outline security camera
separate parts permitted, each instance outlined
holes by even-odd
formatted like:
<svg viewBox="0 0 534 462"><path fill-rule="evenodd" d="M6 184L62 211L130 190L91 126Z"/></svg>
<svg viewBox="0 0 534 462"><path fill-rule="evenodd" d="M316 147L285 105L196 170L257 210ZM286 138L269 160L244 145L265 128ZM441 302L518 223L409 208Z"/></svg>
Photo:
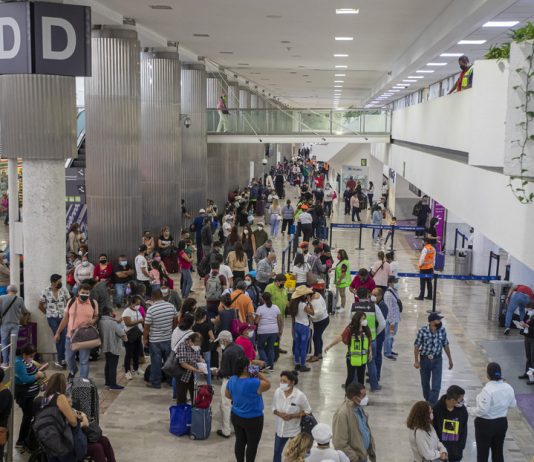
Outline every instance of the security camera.
<svg viewBox="0 0 534 462"><path fill-rule="evenodd" d="M192 122L190 118L191 117L185 117L183 121L183 123L186 128L190 128L192 124Z"/></svg>
<svg viewBox="0 0 534 462"><path fill-rule="evenodd" d="M268 161L265 157L262 161L263 166L264 165L267 165Z"/></svg>

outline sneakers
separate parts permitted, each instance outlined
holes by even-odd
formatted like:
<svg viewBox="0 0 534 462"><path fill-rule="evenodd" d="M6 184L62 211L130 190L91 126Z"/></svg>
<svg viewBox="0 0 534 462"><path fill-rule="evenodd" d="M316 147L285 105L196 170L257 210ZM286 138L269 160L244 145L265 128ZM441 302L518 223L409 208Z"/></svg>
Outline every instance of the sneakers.
<svg viewBox="0 0 534 462"><path fill-rule="evenodd" d="M414 297L414 300L424 300L424 297Z"/></svg>
<svg viewBox="0 0 534 462"><path fill-rule="evenodd" d="M529 377L526 373L524 374L523 374L519 376L518 375L518 379L529 379Z"/></svg>
<svg viewBox="0 0 534 462"><path fill-rule="evenodd" d="M397 352L393 352L392 350L391 355L396 356L398 356L398 353Z"/></svg>
<svg viewBox="0 0 534 462"><path fill-rule="evenodd" d="M227 439L231 437L231 435L225 435L222 430L217 430L217 435Z"/></svg>
<svg viewBox="0 0 534 462"><path fill-rule="evenodd" d="M143 369L139 368L134 372L134 373L139 376L144 376L145 371Z"/></svg>
<svg viewBox="0 0 534 462"><path fill-rule="evenodd" d="M510 335L511 330L509 329L511 328L506 328L504 331L504 335L506 335L506 336Z"/></svg>
<svg viewBox="0 0 534 462"><path fill-rule="evenodd" d="M110 386L109 389L115 391L119 391L124 389L126 387L118 385L112 385L114 386Z"/></svg>
<svg viewBox="0 0 534 462"><path fill-rule="evenodd" d="M132 380L133 378L132 373L133 372L129 371L125 373L125 376L127 380Z"/></svg>
<svg viewBox="0 0 534 462"><path fill-rule="evenodd" d="M311 371L311 368L310 368L306 366L300 366L299 369L300 372L307 372Z"/></svg>
<svg viewBox="0 0 534 462"><path fill-rule="evenodd" d="M391 360L395 361L398 359L395 356L391 355L384 355L384 357Z"/></svg>

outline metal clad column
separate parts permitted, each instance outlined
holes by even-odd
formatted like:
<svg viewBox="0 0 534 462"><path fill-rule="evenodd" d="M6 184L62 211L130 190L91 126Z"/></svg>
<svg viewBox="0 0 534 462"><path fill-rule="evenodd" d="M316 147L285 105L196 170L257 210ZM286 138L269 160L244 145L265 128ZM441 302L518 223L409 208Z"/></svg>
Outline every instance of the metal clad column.
<svg viewBox="0 0 534 462"><path fill-rule="evenodd" d="M247 87L239 87L239 105L240 109L249 109L250 107L251 98L250 91Z"/></svg>
<svg viewBox="0 0 534 462"><path fill-rule="evenodd" d="M50 354L56 351L46 319L38 310L38 302L43 289L49 286L51 275L55 273L65 276L66 226L65 183L65 159L76 156L76 105L74 77L43 75L1 75L0 80L1 94L0 117L2 128L3 157L16 161L17 157L23 157L23 185L22 234L24 261L24 296L28 309L34 314L33 318L38 325L39 334L37 348L41 353ZM10 221L10 226L16 226L16 221Z"/></svg>
<svg viewBox="0 0 534 462"><path fill-rule="evenodd" d="M112 259L123 253L133 258L139 245L142 228L142 198L140 176L140 53L136 31L126 27L110 26L92 32L92 53L93 73L91 78L86 78L85 84L87 151L86 176L90 256L93 260L102 252L108 253Z"/></svg>
<svg viewBox="0 0 534 462"><path fill-rule="evenodd" d="M195 216L200 208L206 208L207 180L207 106L206 73L204 64L194 63L183 63L181 75L182 114L189 116L191 120L191 125L188 129L182 125L182 161L181 184L182 197L185 201L186 207Z"/></svg>
<svg viewBox="0 0 534 462"><path fill-rule="evenodd" d="M157 234L164 225L169 225L174 235L179 234L181 219L181 207L179 207L181 197L180 180L182 148L181 143L180 101L181 97L180 86L181 75L179 57L177 51L161 50L154 50L141 54L141 126L142 130L141 151L141 178L143 202L143 231L148 229Z"/></svg>
<svg viewBox="0 0 534 462"><path fill-rule="evenodd" d="M230 176L228 157L229 159L229 149L231 145L223 143L212 144L211 142L208 146L207 156L208 182L209 187L208 194L208 198L213 199L218 207L219 211L223 212L230 187L229 174Z"/></svg>
<svg viewBox="0 0 534 462"><path fill-rule="evenodd" d="M257 93L257 87L255 87L255 90L251 90L250 97L250 108L253 109L257 109L258 107L258 103L259 97Z"/></svg>
<svg viewBox="0 0 534 462"><path fill-rule="evenodd" d="M228 108L238 109L240 106L239 89L238 82L234 81L228 81Z"/></svg>
<svg viewBox="0 0 534 462"><path fill-rule="evenodd" d="M213 109L217 108L218 103L221 96L228 94L228 85L223 80L220 73L215 72L207 73L207 109Z"/></svg>

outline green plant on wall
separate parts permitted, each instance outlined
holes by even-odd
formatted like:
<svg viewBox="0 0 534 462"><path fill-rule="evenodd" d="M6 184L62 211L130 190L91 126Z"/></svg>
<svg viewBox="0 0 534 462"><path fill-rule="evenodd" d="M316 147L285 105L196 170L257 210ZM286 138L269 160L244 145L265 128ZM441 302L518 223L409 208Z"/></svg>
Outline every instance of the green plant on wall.
<svg viewBox="0 0 534 462"><path fill-rule="evenodd" d="M521 110L523 115L522 121L517 124L522 134L521 139L511 141L518 144L520 148L519 154L511 159L519 162L519 175L510 176L510 180L508 186L519 201L520 202L526 204L534 203L534 193L527 190L529 184L529 180L525 175L529 169L524 168L527 155L527 147L530 142L534 141L534 135L531 131L531 124L534 117L534 111L530 110L534 95L534 83L532 79L534 76L534 43L532 43L528 54L525 60L524 65L513 70L524 79L524 85L518 85L513 88L516 92L520 93L524 103L516 107L517 110ZM534 24L528 22L525 26L512 31L511 36L512 41L519 43L534 40ZM485 56L488 59L509 59L510 55L510 43L505 43L500 46L492 46Z"/></svg>

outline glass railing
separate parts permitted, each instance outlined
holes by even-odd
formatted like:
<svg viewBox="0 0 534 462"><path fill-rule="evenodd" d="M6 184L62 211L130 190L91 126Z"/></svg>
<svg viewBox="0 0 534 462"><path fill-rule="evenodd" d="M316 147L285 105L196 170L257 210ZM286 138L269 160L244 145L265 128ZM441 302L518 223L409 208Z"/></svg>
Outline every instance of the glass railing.
<svg viewBox="0 0 534 462"><path fill-rule="evenodd" d="M306 135L351 136L381 134L390 134L391 126L391 113L385 109L349 109L345 110L317 109L230 109L228 114L223 114L215 109L208 109L208 134L249 135L290 135L297 134Z"/></svg>

